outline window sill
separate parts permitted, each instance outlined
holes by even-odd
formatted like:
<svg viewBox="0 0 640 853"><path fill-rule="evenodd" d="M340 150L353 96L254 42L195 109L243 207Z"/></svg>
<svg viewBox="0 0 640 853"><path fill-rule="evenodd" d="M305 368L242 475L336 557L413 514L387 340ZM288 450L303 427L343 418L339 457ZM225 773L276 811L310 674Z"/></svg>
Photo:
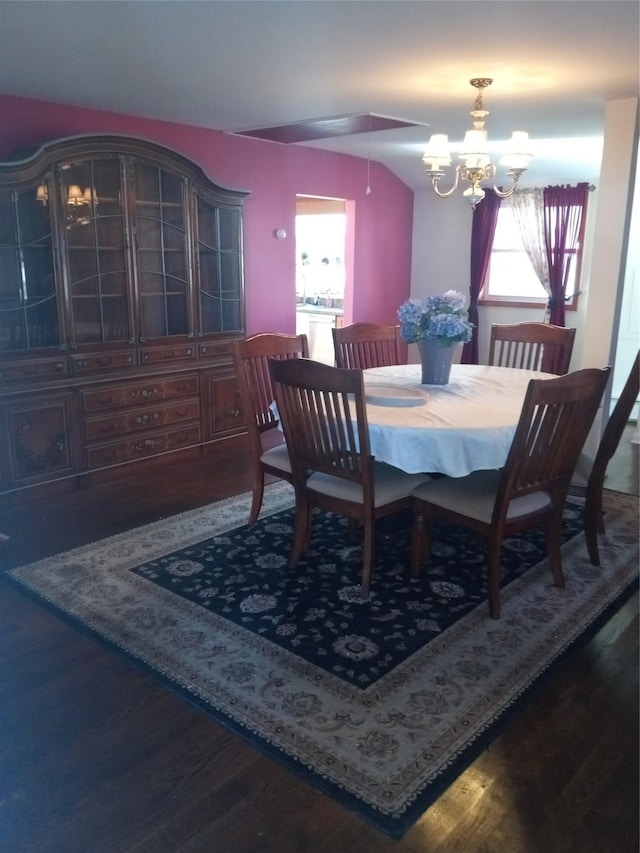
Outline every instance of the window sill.
<svg viewBox="0 0 640 853"><path fill-rule="evenodd" d="M538 311L546 309L546 300L541 300L538 302L528 301L526 302L514 300L500 299L479 299L478 306L513 308L534 309ZM573 300L565 305L565 311L577 311L577 300Z"/></svg>

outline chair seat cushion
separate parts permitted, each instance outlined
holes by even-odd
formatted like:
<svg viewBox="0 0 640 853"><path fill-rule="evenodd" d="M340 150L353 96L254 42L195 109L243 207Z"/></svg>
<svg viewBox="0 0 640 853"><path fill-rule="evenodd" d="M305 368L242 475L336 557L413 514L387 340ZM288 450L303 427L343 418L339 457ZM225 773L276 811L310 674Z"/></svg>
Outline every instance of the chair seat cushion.
<svg viewBox="0 0 640 853"><path fill-rule="evenodd" d="M380 507L408 497L417 486L429 479L427 474L410 474L387 464L374 461L373 465L374 483L374 507ZM337 476L321 473L314 473L307 481L307 486L315 491L326 495L355 503L363 503L363 489L361 485Z"/></svg>
<svg viewBox="0 0 640 853"><path fill-rule="evenodd" d="M288 451L286 444L280 444L266 451L261 455L260 460L263 464L292 474L291 464Z"/></svg>
<svg viewBox="0 0 640 853"><path fill-rule="evenodd" d="M477 471L467 476L459 478L445 477L427 482L417 487L413 493L414 497L488 524L491 522L497 489L502 471ZM544 510L551 505L551 499L548 493L539 491L510 501L506 519L511 520Z"/></svg>

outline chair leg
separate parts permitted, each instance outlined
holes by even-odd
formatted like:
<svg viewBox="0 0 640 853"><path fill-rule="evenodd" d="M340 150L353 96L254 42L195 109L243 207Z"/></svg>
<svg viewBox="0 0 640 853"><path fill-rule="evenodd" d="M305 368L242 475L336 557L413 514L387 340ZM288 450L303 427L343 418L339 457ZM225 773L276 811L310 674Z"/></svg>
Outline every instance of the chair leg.
<svg viewBox="0 0 640 853"><path fill-rule="evenodd" d="M427 520L424 514L418 510L414 510L411 541L411 572L413 576L420 576L422 567L429 560L430 538L428 535Z"/></svg>
<svg viewBox="0 0 640 853"><path fill-rule="evenodd" d="M296 494L295 524L295 534L290 563L291 568L299 562L301 555L306 552L309 543L311 523L311 516L312 508L308 501L300 498Z"/></svg>
<svg viewBox="0 0 640 853"><path fill-rule="evenodd" d="M365 521L364 528L363 555L363 564L361 580L361 598L365 600L369 598L370 587L375 548L375 531L374 520Z"/></svg>
<svg viewBox="0 0 640 853"><path fill-rule="evenodd" d="M253 475L253 490L252 501L248 525L251 526L257 521L260 511L263 498L264 484L264 474L262 470L254 470Z"/></svg>
<svg viewBox="0 0 640 853"><path fill-rule="evenodd" d="M565 582L562 568L561 547L562 507L560 507L549 520L547 526L547 555L555 586L559 588L565 588Z"/></svg>
<svg viewBox="0 0 640 853"><path fill-rule="evenodd" d="M584 510L584 529L587 548L591 564L595 566L600 566L599 550L598 543L598 533L605 533L604 527L602 507L602 492L597 493L587 493Z"/></svg>
<svg viewBox="0 0 640 853"><path fill-rule="evenodd" d="M489 543L487 565L487 577L488 599L490 617L496 620L500 618L501 607L500 602L501 557L502 551L500 542L493 544Z"/></svg>

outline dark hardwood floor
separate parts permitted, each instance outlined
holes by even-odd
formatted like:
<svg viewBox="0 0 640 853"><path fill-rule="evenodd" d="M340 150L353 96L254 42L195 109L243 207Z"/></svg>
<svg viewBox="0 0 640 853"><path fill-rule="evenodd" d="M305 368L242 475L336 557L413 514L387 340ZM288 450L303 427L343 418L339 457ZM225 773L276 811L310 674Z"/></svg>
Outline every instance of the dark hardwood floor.
<svg viewBox="0 0 640 853"><path fill-rule="evenodd" d="M0 583L0 850L5 853L303 853L609 853L638 852L638 597L629 600L584 648L572 654L511 725L473 763L399 842L389 839L215 723L143 671L4 583ZM156 474L95 486L0 513L0 528L11 537L0 545L0 560L5 569L245 490L248 486L246 455L242 450L179 464ZM607 482L608 487L637 493L637 449L624 440Z"/></svg>

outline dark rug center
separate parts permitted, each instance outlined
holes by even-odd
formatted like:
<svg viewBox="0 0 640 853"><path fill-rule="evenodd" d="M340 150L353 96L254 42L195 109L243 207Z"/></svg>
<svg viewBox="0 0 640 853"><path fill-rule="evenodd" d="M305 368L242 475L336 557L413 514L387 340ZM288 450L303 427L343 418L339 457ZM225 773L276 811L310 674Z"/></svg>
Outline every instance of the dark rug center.
<svg viewBox="0 0 640 853"><path fill-rule="evenodd" d="M345 519L328 513L315 512L311 546L305 558L292 570L288 565L293 538L294 509L272 515L249 528L245 526L132 569L137 574L290 651L357 688L366 689L486 599L486 549L483 541L458 526L435 524L431 559L420 578L409 576L410 535L410 514L401 514L381 520L376 527L376 559L369 601L362 601L358 595L362 555L360 539L352 538ZM503 586L536 565L546 554L544 530L534 530L505 541L503 548ZM563 537L566 542L582 531L582 508L568 503L564 516Z"/></svg>

